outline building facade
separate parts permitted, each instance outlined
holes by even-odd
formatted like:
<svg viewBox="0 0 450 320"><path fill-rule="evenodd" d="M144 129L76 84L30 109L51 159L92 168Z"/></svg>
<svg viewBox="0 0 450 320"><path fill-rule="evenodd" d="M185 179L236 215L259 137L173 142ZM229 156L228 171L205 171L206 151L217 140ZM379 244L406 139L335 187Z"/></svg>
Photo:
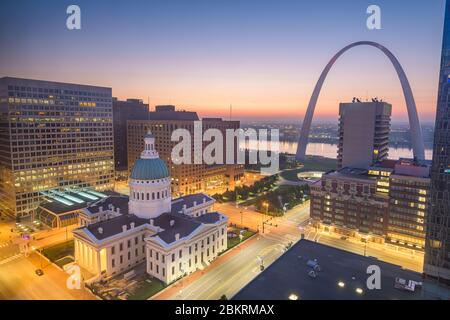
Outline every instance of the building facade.
<svg viewBox="0 0 450 320"><path fill-rule="evenodd" d="M424 272L429 279L437 280L437 283L450 287L450 104L449 100L450 96L450 8L450 2L446 1L446 6L443 41L442 48L437 107L435 130L433 153L433 163L431 173L431 206L428 213L427 224L427 238L424 268Z"/></svg>
<svg viewBox="0 0 450 320"><path fill-rule="evenodd" d="M213 210L214 199L203 193L193 194L175 199L171 198L169 171L164 161L160 159L155 147L155 137L151 134L147 133L144 139L144 150L132 169L130 177L130 197L122 196L110 196L90 205L80 213L81 227L73 231L75 242L75 259L78 264L98 278L114 276L128 270L145 261L147 273L165 283L170 283L194 271L205 267L227 248L227 217Z"/></svg>
<svg viewBox="0 0 450 320"><path fill-rule="evenodd" d="M149 105L143 103L143 101L139 99L128 99L124 101L118 100L117 98L113 98L113 117L114 139L114 148L115 168L116 172L123 172L128 170L127 137L127 120L146 120L149 116Z"/></svg>
<svg viewBox="0 0 450 320"><path fill-rule="evenodd" d="M324 174L321 180L311 185L311 216L316 227L339 233L344 235L381 243L387 242L423 251L425 244L425 218L430 199L429 193L430 183L429 173L430 165L426 160L419 163L412 160L402 159L397 161L385 160L378 163L368 169L344 168Z"/></svg>
<svg viewBox="0 0 450 320"><path fill-rule="evenodd" d="M0 212L15 218L32 217L41 201L43 193L52 189L64 190L70 188L91 188L95 190L107 190L113 188L114 169L112 103L111 88L5 77L0 79Z"/></svg>
<svg viewBox="0 0 450 320"><path fill-rule="evenodd" d="M173 195L178 196L200 192L205 192L209 194L231 190L242 182L244 171L243 165L233 165L219 164L215 165L195 164L192 158L192 164L185 164L177 165L172 162L171 152L174 146L179 142L171 140L172 133L177 129L185 129L189 131L192 137L194 137L194 125L200 120L195 112L183 111L177 111L174 106L156 106L156 110L150 113L150 120L138 121L128 121L128 163L130 172L135 162L138 158L143 147L143 138L148 130L152 131L156 139L156 147L161 157L168 165L171 176L171 186ZM239 121L225 121L219 118L206 118L202 120L202 131L212 128L220 130L225 138L226 129L237 130L240 126ZM191 154L193 158L195 154L204 150L194 150L194 143L192 143ZM208 143L202 143L203 147Z"/></svg>
<svg viewBox="0 0 450 320"><path fill-rule="evenodd" d="M366 169L378 161L387 159L389 146L390 120L392 106L388 103L376 101L370 102L363 102L341 103L339 109L339 133L338 158L338 168L349 167Z"/></svg>

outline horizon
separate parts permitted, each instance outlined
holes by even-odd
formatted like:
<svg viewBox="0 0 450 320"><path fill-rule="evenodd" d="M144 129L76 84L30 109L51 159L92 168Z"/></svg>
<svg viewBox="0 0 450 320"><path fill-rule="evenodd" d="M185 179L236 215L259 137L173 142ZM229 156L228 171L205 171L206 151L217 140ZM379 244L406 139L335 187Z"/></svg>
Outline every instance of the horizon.
<svg viewBox="0 0 450 320"><path fill-rule="evenodd" d="M0 3L0 36L9 50L0 53L0 76L8 76L111 87L117 99L138 98L151 105L172 104L181 109L197 111L200 116L229 118L229 108L232 104L232 119L253 119L282 121L294 118L302 120L315 83L329 59L345 45L358 40L376 41L386 46L400 61L410 81L421 122L435 121L439 61L442 33L444 0L426 4L422 1L378 1L382 11L382 29L370 31L365 26L367 2L362 0L320 4L288 2L279 7L274 0L223 3L198 0L186 4L181 1L134 1L132 6L119 3L78 1L82 14L82 30L69 31L65 27L67 0L56 3L49 1L34 2L20 0L13 3ZM377 96L393 105L392 121L407 121L406 108L400 84L388 59L372 48L356 48L343 56L330 73L318 102L315 122L337 118L339 102L351 100L354 95L366 100ZM14 35L5 31L15 30Z"/></svg>

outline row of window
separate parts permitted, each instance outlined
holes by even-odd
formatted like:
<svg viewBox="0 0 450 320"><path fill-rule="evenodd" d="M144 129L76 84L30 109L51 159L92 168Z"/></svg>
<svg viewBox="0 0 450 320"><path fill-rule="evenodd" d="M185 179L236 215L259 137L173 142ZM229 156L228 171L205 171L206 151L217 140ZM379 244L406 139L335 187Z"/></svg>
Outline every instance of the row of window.
<svg viewBox="0 0 450 320"><path fill-rule="evenodd" d="M139 192L133 191L132 194L132 199L137 200L147 200L164 199L168 197L169 197L169 189L165 189L165 190L154 192L149 192L143 193L145 192Z"/></svg>

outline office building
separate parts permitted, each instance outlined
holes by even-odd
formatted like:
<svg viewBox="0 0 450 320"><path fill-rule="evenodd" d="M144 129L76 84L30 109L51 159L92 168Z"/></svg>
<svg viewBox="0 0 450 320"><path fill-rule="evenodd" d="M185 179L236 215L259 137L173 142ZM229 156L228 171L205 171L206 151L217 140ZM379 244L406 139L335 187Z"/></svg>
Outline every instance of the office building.
<svg viewBox="0 0 450 320"><path fill-rule="evenodd" d="M173 164L171 157L171 153L174 146L179 143L176 141L171 141L172 132L179 128L187 129L194 138L194 123L200 120L196 112L180 110L176 110L174 106L156 106L155 111L150 112L150 120L136 120L128 121L128 158L129 172L138 158L141 150L144 146L142 140L148 130L152 131L156 138L156 146L162 158L168 165L172 179L172 193L177 196L201 192L212 194L234 189L235 186L240 184L243 178L243 165L233 165L219 164L215 165L197 164L183 164L177 165ZM240 126L240 121L225 121L220 118L204 118L202 121L202 130L204 131L210 128L215 128L220 130L225 138L226 129L237 130ZM191 152L193 158L195 152L202 152L202 150L195 150L193 142ZM207 144L203 142L203 147Z"/></svg>
<svg viewBox="0 0 450 320"><path fill-rule="evenodd" d="M351 103L341 103L339 109L339 134L338 157L338 168L349 167L366 169L376 162L386 159L388 155L389 143L390 121L392 106L387 103L373 100L372 102L359 102L359 100Z"/></svg>
<svg viewBox="0 0 450 320"><path fill-rule="evenodd" d="M430 183L430 161L416 161L408 159L399 160L384 160L379 162L367 169L351 168L347 167L324 174L321 180L311 185L311 216L316 227L341 234L345 236L360 238L370 241L381 243L387 242L401 246L423 251L425 243L425 218L430 199L429 193Z"/></svg>
<svg viewBox="0 0 450 320"><path fill-rule="evenodd" d="M149 116L149 105L143 103L143 101L139 99L128 99L124 101L118 100L117 98L113 98L113 117L114 139L114 155L116 175L123 173L123 178L127 177L128 165L127 142L127 120L146 120Z"/></svg>
<svg viewBox="0 0 450 320"><path fill-rule="evenodd" d="M450 106L449 108L450 78L450 2L446 1L446 7L440 71L436 119L433 153L433 162L431 172L431 206L428 212L427 223L427 235L424 271L428 279L434 280L439 284L445 287L450 287Z"/></svg>
<svg viewBox="0 0 450 320"><path fill-rule="evenodd" d="M32 217L41 201L44 193L49 190L61 190L90 188L94 190L108 190L113 188L114 164L111 88L5 77L0 80L0 212L15 218Z"/></svg>
<svg viewBox="0 0 450 320"><path fill-rule="evenodd" d="M144 140L144 147L140 157L133 166L130 177L130 196L113 196L104 198L85 208L80 216L82 227L73 231L75 242L75 259L78 265L87 270L99 279L122 273L145 261L147 273L167 284L197 270L205 267L227 248L227 216L212 210L214 199L207 195L200 193L172 199L170 188L171 180L169 171L164 161L160 159L155 147L155 137L150 133L146 133Z"/></svg>

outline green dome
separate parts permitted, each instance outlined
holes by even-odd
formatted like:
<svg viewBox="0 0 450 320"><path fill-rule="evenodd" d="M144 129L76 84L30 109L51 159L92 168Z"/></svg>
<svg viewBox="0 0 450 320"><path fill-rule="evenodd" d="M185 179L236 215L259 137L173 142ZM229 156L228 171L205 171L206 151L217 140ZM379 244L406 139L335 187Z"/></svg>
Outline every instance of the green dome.
<svg viewBox="0 0 450 320"><path fill-rule="evenodd" d="M136 160L131 173L131 179L140 180L153 180L165 178L169 177L169 172L165 162L159 158L152 159L140 159Z"/></svg>

